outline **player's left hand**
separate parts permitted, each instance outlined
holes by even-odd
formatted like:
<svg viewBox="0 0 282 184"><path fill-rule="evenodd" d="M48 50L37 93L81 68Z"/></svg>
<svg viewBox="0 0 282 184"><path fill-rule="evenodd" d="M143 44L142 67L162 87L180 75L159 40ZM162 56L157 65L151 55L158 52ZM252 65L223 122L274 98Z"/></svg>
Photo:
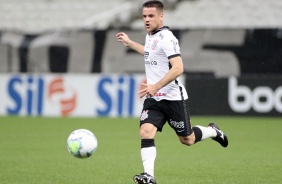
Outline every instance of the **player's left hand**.
<svg viewBox="0 0 282 184"><path fill-rule="evenodd" d="M145 87L143 89L138 92L138 93L140 97L141 98L145 96L150 97L151 97L155 95L157 93L158 89L155 85L147 84L148 83L143 83L141 84Z"/></svg>

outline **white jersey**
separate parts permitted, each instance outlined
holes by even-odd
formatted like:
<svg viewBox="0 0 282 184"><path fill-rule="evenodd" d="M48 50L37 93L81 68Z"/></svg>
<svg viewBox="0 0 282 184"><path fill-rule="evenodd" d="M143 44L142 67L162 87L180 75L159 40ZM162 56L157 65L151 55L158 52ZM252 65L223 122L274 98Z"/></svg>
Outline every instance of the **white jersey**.
<svg viewBox="0 0 282 184"><path fill-rule="evenodd" d="M180 49L177 38L173 34L168 27L164 27L151 34L152 35L147 34L145 43L144 50L145 70L147 78L147 84L154 84L161 80L167 74L171 67L169 60L174 57L181 56ZM169 100L184 100L188 98L188 96L185 88L178 78L167 85L162 88L157 92L153 98L159 101L164 99Z"/></svg>

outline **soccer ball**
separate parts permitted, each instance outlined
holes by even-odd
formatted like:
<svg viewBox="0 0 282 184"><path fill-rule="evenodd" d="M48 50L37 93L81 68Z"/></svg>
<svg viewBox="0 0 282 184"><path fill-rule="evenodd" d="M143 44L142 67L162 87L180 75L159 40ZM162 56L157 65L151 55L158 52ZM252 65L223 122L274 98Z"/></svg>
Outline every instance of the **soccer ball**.
<svg viewBox="0 0 282 184"><path fill-rule="evenodd" d="M78 158L87 158L89 157L96 151L98 144L97 138L95 136L92 132L86 129L77 129L70 134L67 140L67 148L70 153L74 156Z"/></svg>

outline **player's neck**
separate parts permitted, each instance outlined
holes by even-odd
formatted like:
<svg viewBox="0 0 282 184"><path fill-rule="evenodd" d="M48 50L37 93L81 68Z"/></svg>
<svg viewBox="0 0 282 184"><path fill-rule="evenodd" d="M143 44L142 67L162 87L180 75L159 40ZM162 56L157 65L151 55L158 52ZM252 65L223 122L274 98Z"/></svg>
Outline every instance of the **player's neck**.
<svg viewBox="0 0 282 184"><path fill-rule="evenodd" d="M164 26L160 27L148 33L149 35L153 35L160 31L167 29L169 29L169 27L167 26Z"/></svg>

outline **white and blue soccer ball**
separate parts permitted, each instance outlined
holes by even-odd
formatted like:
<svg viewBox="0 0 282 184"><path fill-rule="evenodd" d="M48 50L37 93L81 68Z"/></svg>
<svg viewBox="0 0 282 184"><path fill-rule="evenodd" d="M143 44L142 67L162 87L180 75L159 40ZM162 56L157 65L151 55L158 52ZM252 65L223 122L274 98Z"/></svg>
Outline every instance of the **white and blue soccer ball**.
<svg viewBox="0 0 282 184"><path fill-rule="evenodd" d="M78 130L74 130L69 136L67 140L67 148L70 153L74 156L78 158L87 158L91 156L97 149L98 143L96 136L90 131L86 129L76 129Z"/></svg>

